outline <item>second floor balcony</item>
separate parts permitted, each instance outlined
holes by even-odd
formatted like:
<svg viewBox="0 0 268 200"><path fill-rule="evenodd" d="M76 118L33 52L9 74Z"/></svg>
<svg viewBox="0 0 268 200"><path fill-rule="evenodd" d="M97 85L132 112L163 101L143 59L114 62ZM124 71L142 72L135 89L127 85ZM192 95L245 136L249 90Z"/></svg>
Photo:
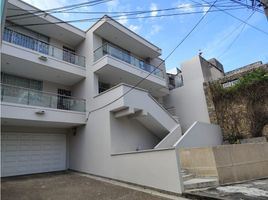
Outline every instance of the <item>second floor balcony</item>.
<svg viewBox="0 0 268 200"><path fill-rule="evenodd" d="M78 126L86 124L86 103L84 99L80 99L69 96L60 95L32 89L20 87L12 85L5 84L1 84L1 119L4 124L9 125L37 126L54 127L60 127L65 128Z"/></svg>
<svg viewBox="0 0 268 200"><path fill-rule="evenodd" d="M94 61L96 61L106 55L109 55L120 60L132 65L132 66L152 74L153 75L158 76L156 77L164 78L164 74L162 70L157 67L145 62L145 61L116 46L111 44L112 43L106 43L94 51Z"/></svg>
<svg viewBox="0 0 268 200"><path fill-rule="evenodd" d="M3 40L10 43L15 44L28 49L41 53L69 63L80 66L81 67L85 67L85 57L83 56L77 55L73 52L66 49L61 49L45 42L31 37L27 35L18 32L7 28L5 28L3 36Z"/></svg>

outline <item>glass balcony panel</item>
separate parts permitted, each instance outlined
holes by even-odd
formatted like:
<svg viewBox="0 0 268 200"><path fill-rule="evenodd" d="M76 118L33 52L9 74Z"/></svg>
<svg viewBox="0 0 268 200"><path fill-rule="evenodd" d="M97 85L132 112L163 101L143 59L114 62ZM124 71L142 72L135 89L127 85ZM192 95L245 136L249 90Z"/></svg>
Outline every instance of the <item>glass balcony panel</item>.
<svg viewBox="0 0 268 200"><path fill-rule="evenodd" d="M164 76L162 70L154 66L147 63L142 60L137 58L126 51L117 47L116 47L109 43L107 43L102 46L94 51L94 60L96 61L102 57L107 54L118 59L130 64L145 71L146 71L155 75L163 78Z"/></svg>
<svg viewBox="0 0 268 200"><path fill-rule="evenodd" d="M72 97L59 95L50 93L46 93L42 91L34 90L26 88L23 88L15 86L3 84L1 84L1 101L5 102L21 104L36 106L40 107L44 107L56 109L70 110L73 111L85 112L85 108L86 104L84 99L76 99Z"/></svg>
<svg viewBox="0 0 268 200"><path fill-rule="evenodd" d="M5 28L4 33L3 40L23 47L42 53L70 63L80 66L85 67L85 57L83 56L76 55L75 53L71 52L58 48L39 40L35 39L31 37L17 32L9 29Z"/></svg>

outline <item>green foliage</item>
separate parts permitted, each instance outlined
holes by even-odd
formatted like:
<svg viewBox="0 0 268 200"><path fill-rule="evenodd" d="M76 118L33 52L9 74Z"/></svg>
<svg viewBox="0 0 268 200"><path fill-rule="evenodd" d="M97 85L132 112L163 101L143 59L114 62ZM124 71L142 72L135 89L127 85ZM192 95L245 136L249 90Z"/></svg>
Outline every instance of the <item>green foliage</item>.
<svg viewBox="0 0 268 200"><path fill-rule="evenodd" d="M243 92L240 90L244 90L251 86L260 82L263 82L268 81L268 72L262 69L257 69L253 71L240 78L238 82L234 85L230 87L224 88L223 87L220 83L213 83L210 85L213 92L213 97L215 101L222 100L220 99L226 98L228 99L233 98L234 95L238 95L236 94Z"/></svg>
<svg viewBox="0 0 268 200"><path fill-rule="evenodd" d="M267 109L263 109L267 106L268 90L268 71L263 69L256 69L240 78L238 82L234 85L225 89L219 82L213 82L209 84L211 92L217 115L217 119L220 125L224 125L228 121L237 121L233 127L226 128L229 133L227 138L224 138L232 144L239 142L243 134L238 129L237 122L241 122L241 115L231 112L233 111L228 108L235 104L239 105L239 101L240 102L246 103L247 113L247 117L250 121L250 132L253 137L257 137L262 136L262 130L264 126L268 123L268 116ZM228 116L228 119L225 117Z"/></svg>
<svg viewBox="0 0 268 200"><path fill-rule="evenodd" d="M255 82L263 81L267 81L268 79L268 74L265 70L261 69L257 69L255 70L241 78L240 79L237 85L234 85L238 88L244 87L257 83Z"/></svg>
<svg viewBox="0 0 268 200"><path fill-rule="evenodd" d="M244 138L243 137L242 135L238 133L238 134L231 133L230 135L229 133L226 139L229 143L230 144L240 144L240 140Z"/></svg>

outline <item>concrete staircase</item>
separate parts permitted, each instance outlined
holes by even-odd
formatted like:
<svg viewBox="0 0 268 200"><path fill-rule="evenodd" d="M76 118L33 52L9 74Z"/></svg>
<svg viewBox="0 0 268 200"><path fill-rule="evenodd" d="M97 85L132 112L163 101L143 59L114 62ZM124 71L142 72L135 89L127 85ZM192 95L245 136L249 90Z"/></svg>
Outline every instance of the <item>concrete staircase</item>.
<svg viewBox="0 0 268 200"><path fill-rule="evenodd" d="M197 176L193 174L188 172L187 170L183 169L181 172L183 180L184 186L185 191L196 190L201 190L207 188L215 187L219 185L217 177L195 177Z"/></svg>

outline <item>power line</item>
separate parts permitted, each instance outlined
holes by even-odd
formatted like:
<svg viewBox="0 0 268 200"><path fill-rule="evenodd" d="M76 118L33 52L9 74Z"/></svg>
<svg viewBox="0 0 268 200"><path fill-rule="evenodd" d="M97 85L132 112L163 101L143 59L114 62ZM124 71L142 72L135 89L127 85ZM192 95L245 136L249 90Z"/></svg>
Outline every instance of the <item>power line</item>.
<svg viewBox="0 0 268 200"><path fill-rule="evenodd" d="M243 23L245 24L241 23L239 26L239 28L242 24L243 25L241 30L240 31L230 44L223 52L224 53L222 53L217 57L220 58L225 54L227 53L225 52L229 52L228 51L238 39L244 30L247 24ZM252 17L255 12L254 10L247 18L245 21L247 22Z"/></svg>
<svg viewBox="0 0 268 200"><path fill-rule="evenodd" d="M120 19L121 17L125 17L129 16L138 15L133 17L128 17L128 19L139 19L152 18L156 18L174 16L186 15L197 14L201 14L205 12L203 11L196 11L192 12L185 12L177 13L165 14L153 16L149 15L145 16L139 16L144 13L138 13L140 14L135 13L125 14L110 16L114 19ZM23 24L13 24L9 26L25 26L23 27L32 26L38 26L56 24L60 24L84 22L95 22L103 19L98 17L96 18L89 18L73 20L65 21L50 22L42 23ZM222 9L225 10L234 10L243 9L241 8L235 8L231 9ZM217 10L209 10L209 12L220 12Z"/></svg>
<svg viewBox="0 0 268 200"><path fill-rule="evenodd" d="M112 104L120 99L129 93L138 86L145 80L155 71L173 54L177 49L191 34L197 27L199 25L209 12L212 7L214 6L217 1L217 0L214 1L214 2L200 19L195 25L188 33L178 44L166 57L160 64L145 77L143 78L133 86L127 91L114 100L98 108L94 109L90 111L89 111L88 115L87 119L88 118L90 113L95 112L104 108Z"/></svg>
<svg viewBox="0 0 268 200"><path fill-rule="evenodd" d="M63 7L62 7L51 9L45 11L38 11L32 12L36 15L30 15L33 13L26 13L17 15L9 16L8 15L7 19L18 20L20 20L28 18L50 14L55 13L79 13L77 14L85 13L94 14L103 13L101 14L115 13L134 14L134 13L138 14L142 14L149 13L157 11L158 12L176 10L181 9L188 8L186 5L163 9L152 10L138 11L118 12L85 12L73 11L69 11L80 7L91 6L92 6L108 1L112 1L110 0L98 0L97 3L95 4L89 5L85 3L76 4ZM222 6L218 5L223 8L238 9L243 8L243 6L234 5L230 5L225 3L221 3L221 5ZM191 5L192 8L196 8L209 7L209 6L201 4L194 4L196 5ZM97 1L90 1L92 2L96 2ZM37 15L38 13L39 12L39 15ZM64 9L64 10L61 9L65 8ZM15 17L15 19L12 18Z"/></svg>
<svg viewBox="0 0 268 200"><path fill-rule="evenodd" d="M230 0L235 3L246 7L246 8L254 10L259 12L263 14L264 14L264 11L260 9L259 10L256 6L252 5L248 5L247 3L243 3L239 1L235 0Z"/></svg>
<svg viewBox="0 0 268 200"><path fill-rule="evenodd" d="M239 26L234 27L232 30L225 34L221 40L220 40L215 44L213 45L216 46L217 46L222 43L230 37L244 24L245 25L243 22L241 22L237 25ZM210 49L206 50L206 52L207 52L211 51L211 47ZM247 22L247 19L246 20Z"/></svg>
<svg viewBox="0 0 268 200"><path fill-rule="evenodd" d="M8 16L6 17L7 19L12 18L20 17L18 18L21 19L21 17L29 15L38 14L44 15L47 14L52 13L56 11L62 10L73 9L82 7L91 6L97 5L101 3L105 3L114 0L92 0L94 1L89 1L82 3L74 4L66 6L59 7L45 10L32 10L35 12L29 12L29 9L28 12L30 13L25 13L14 15ZM31 17L33 16L29 16L27 17Z"/></svg>
<svg viewBox="0 0 268 200"><path fill-rule="evenodd" d="M244 22L242 23L246 24L252 28L253 28L259 31L260 32L265 33L263 34L268 35L268 32L265 31L255 26L250 24L244 20L243 20L228 12L227 11L217 7L218 6L213 6L220 11L221 11L230 16L241 22ZM210 3L204 0L201 0L204 2L208 4Z"/></svg>

